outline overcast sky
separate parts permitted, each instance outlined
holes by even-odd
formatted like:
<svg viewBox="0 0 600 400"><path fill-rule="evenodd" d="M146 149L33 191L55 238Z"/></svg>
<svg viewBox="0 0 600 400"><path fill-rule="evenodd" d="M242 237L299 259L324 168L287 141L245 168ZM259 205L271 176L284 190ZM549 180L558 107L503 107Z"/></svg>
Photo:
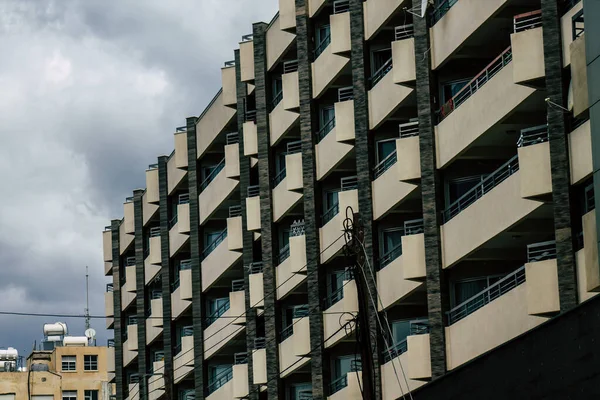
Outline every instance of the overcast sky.
<svg viewBox="0 0 600 400"><path fill-rule="evenodd" d="M223 62L232 59L242 35L252 33L252 22L271 20L276 11L278 0L0 0L0 222L0 311L81 314L85 306L85 265L90 267L90 305L92 315L104 315L104 288L109 279L103 276L101 232L111 219L123 217L123 200L136 188L145 186L145 168L159 156L172 152L174 128L185 124L185 117L199 115L220 87L220 68ZM28 356L34 341L42 339L42 325L57 318L0 317L0 347L16 347L21 355ZM106 344L105 320L93 320L92 325L98 332L101 343ZM84 320L68 321L71 334L83 334Z"/></svg>

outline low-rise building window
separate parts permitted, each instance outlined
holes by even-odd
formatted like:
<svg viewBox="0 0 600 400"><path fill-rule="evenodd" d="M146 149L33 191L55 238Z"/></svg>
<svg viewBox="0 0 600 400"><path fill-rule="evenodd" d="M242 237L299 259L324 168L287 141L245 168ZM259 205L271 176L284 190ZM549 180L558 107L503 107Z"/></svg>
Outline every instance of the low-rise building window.
<svg viewBox="0 0 600 400"><path fill-rule="evenodd" d="M76 371L76 356L62 356L62 371Z"/></svg>
<svg viewBox="0 0 600 400"><path fill-rule="evenodd" d="M77 400L77 391L62 391L62 400Z"/></svg>
<svg viewBox="0 0 600 400"><path fill-rule="evenodd" d="M84 400L98 400L98 390L85 390L84 395Z"/></svg>
<svg viewBox="0 0 600 400"><path fill-rule="evenodd" d="M84 370L87 371L97 371L98 369L98 356L96 355L84 355Z"/></svg>

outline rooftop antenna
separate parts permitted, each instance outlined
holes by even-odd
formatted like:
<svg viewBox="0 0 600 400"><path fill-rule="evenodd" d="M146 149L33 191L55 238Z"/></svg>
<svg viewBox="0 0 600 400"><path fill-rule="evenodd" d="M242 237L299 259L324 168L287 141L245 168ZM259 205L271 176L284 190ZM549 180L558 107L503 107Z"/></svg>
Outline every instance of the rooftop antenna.
<svg viewBox="0 0 600 400"><path fill-rule="evenodd" d="M426 0L422 0L421 3L421 7L419 11L415 8L408 9L410 8L406 7L403 7L403 10L415 16L420 18L424 18L425 16L426 9L428 5L431 1Z"/></svg>
<svg viewBox="0 0 600 400"><path fill-rule="evenodd" d="M90 323L89 302L89 281L88 266L86 266L86 298L85 319L85 328L86 330L90 329Z"/></svg>

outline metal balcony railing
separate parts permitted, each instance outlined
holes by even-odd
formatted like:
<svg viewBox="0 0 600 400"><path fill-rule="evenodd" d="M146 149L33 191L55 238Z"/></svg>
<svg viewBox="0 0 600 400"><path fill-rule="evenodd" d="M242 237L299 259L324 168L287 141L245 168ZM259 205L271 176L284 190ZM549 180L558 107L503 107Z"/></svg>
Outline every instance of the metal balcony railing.
<svg viewBox="0 0 600 400"><path fill-rule="evenodd" d="M575 246L574 247L574 251L576 252L584 248L584 240L583 231L578 231L574 236L574 242Z"/></svg>
<svg viewBox="0 0 600 400"><path fill-rule="evenodd" d="M321 226L324 226L336 216L339 212L339 204L337 201L335 204L331 206L328 210L325 211L321 217Z"/></svg>
<svg viewBox="0 0 600 400"><path fill-rule="evenodd" d="M158 169L158 165L156 162L155 164L151 164L148 166L148 170L153 170Z"/></svg>
<svg viewBox="0 0 600 400"><path fill-rule="evenodd" d="M340 179L341 187L341 191L346 191L353 190L358 188L358 183L357 176L348 176L350 177L345 177Z"/></svg>
<svg viewBox="0 0 600 400"><path fill-rule="evenodd" d="M188 270L192 268L192 261L191 259L187 259L185 260L181 260L179 264L179 271L186 270Z"/></svg>
<svg viewBox="0 0 600 400"><path fill-rule="evenodd" d="M156 237L160 236L160 227L153 227L151 228L150 229L149 236L152 237Z"/></svg>
<svg viewBox="0 0 600 400"><path fill-rule="evenodd" d="M239 143L239 136L238 132L231 132L226 134L226 144L229 145L235 144Z"/></svg>
<svg viewBox="0 0 600 400"><path fill-rule="evenodd" d="M234 365L236 365L247 364L248 362L248 354L249 353L245 352L234 353Z"/></svg>
<svg viewBox="0 0 600 400"><path fill-rule="evenodd" d="M214 379L210 380L207 388L207 396L213 393L227 383L232 380L233 376L233 370L231 366L217 375Z"/></svg>
<svg viewBox="0 0 600 400"><path fill-rule="evenodd" d="M517 142L517 147L525 147L530 145L534 145L540 143L546 142L549 140L548 133L548 128L546 124L538 126L524 129L521 130L520 136Z"/></svg>
<svg viewBox="0 0 600 400"><path fill-rule="evenodd" d="M467 192L445 209L442 213L443 223L447 222L476 201L495 187L519 170L518 155L515 156L481 181L481 182Z"/></svg>
<svg viewBox="0 0 600 400"><path fill-rule="evenodd" d="M276 265L280 265L282 263L290 256L290 252L289 243L280 249L279 253L276 257Z"/></svg>
<svg viewBox="0 0 600 400"><path fill-rule="evenodd" d="M292 237L301 236L305 234L305 223L304 219L300 220L295 220L290 226L290 237Z"/></svg>
<svg viewBox="0 0 600 400"><path fill-rule="evenodd" d="M242 209L241 205L233 205L229 207L229 218L232 218L241 216L242 213Z"/></svg>
<svg viewBox="0 0 600 400"><path fill-rule="evenodd" d="M210 183L214 180L219 173L225 166L225 158L223 158L212 170L208 175L202 182L200 185L200 190L202 191L207 188Z"/></svg>
<svg viewBox="0 0 600 400"><path fill-rule="evenodd" d="M252 197L259 196L260 194L260 186L258 185L252 185L247 187L247 197Z"/></svg>
<svg viewBox="0 0 600 400"><path fill-rule="evenodd" d="M151 295L151 299L153 300L157 299L161 299L162 297L162 291L160 290L152 290Z"/></svg>
<svg viewBox="0 0 600 400"><path fill-rule="evenodd" d="M114 284L110 283L106 285L106 292L113 292L114 288L113 289L113 285Z"/></svg>
<svg viewBox="0 0 600 400"><path fill-rule="evenodd" d="M406 25L396 26L394 30L395 32L395 41L404 40L410 38L414 36L414 25L412 24L408 24Z"/></svg>
<svg viewBox="0 0 600 400"><path fill-rule="evenodd" d="M330 133L336 125L336 121L334 116L320 128L316 135L317 143L318 143L326 137L328 133Z"/></svg>
<svg viewBox="0 0 600 400"><path fill-rule="evenodd" d="M407 235L412 235L419 234L424 232L424 220L422 219L414 219L416 220L412 220L406 221L404 223L404 234Z"/></svg>
<svg viewBox="0 0 600 400"><path fill-rule="evenodd" d="M572 16L572 34L573 40L577 39L578 38L585 32L584 19L584 9L582 9Z"/></svg>
<svg viewBox="0 0 600 400"><path fill-rule="evenodd" d="M522 32L531 29L537 28L542 26L542 13L540 9L535 11L529 12L517 15L514 16L513 21L514 33Z"/></svg>
<svg viewBox="0 0 600 400"><path fill-rule="evenodd" d="M265 349L266 345L266 341L265 337L259 337L254 339L254 349L257 350L261 349Z"/></svg>
<svg viewBox="0 0 600 400"><path fill-rule="evenodd" d="M392 70L393 66L393 59L390 57L369 79L370 84L370 88L373 88L388 72Z"/></svg>
<svg viewBox="0 0 600 400"><path fill-rule="evenodd" d="M271 103L271 110L274 110L278 104L282 101L283 97L283 90L280 90L273 98L273 99Z"/></svg>
<svg viewBox="0 0 600 400"><path fill-rule="evenodd" d="M245 113L245 121L247 122L252 121L256 122L257 115L257 111L255 110L246 110Z"/></svg>
<svg viewBox="0 0 600 400"><path fill-rule="evenodd" d="M179 132L187 132L187 126L179 126L181 127L176 127L176 133Z"/></svg>
<svg viewBox="0 0 600 400"><path fill-rule="evenodd" d="M222 243L227 236L227 229L225 229L209 244L208 244L206 248L202 251L201 256L201 260L203 260L221 243Z"/></svg>
<svg viewBox="0 0 600 400"><path fill-rule="evenodd" d="M338 102L348 101L349 100L353 100L353 88L354 87L350 86L349 87L339 88L338 91Z"/></svg>
<svg viewBox="0 0 600 400"><path fill-rule="evenodd" d="M280 338L281 342L285 341L287 339L291 336L293 335L293 324L290 324L290 325L284 328L280 333Z"/></svg>
<svg viewBox="0 0 600 400"><path fill-rule="evenodd" d="M136 264L136 258L134 257L127 257L126 260L126 266L135 266Z"/></svg>
<svg viewBox="0 0 600 400"><path fill-rule="evenodd" d="M140 376L138 373L134 373L129 376L129 384L136 384L140 382Z"/></svg>
<svg viewBox="0 0 600 400"><path fill-rule="evenodd" d="M263 262L252 262L254 263L250 263L247 268L248 268L250 274L258 274L263 272Z"/></svg>
<svg viewBox="0 0 600 400"><path fill-rule="evenodd" d="M439 21L458 0L443 0L437 7L433 9L430 15L430 19L431 21L430 26L432 26Z"/></svg>
<svg viewBox="0 0 600 400"><path fill-rule="evenodd" d="M189 390L181 391L179 393L179 400L195 400L195 391L192 389L187 389Z"/></svg>
<svg viewBox="0 0 600 400"><path fill-rule="evenodd" d="M273 188L277 187L285 178L286 176L286 169L285 167L279 171L275 176L272 181Z"/></svg>
<svg viewBox="0 0 600 400"><path fill-rule="evenodd" d="M399 134L400 138L405 138L419 135L419 122L417 121L410 121L410 122L399 124Z"/></svg>
<svg viewBox="0 0 600 400"><path fill-rule="evenodd" d="M189 204L189 193L183 193L185 194L180 194L178 198L178 204L181 205L185 204Z"/></svg>
<svg viewBox="0 0 600 400"><path fill-rule="evenodd" d="M194 332L193 326L184 326L182 329L182 337L188 337L193 336L193 332Z"/></svg>
<svg viewBox="0 0 600 400"><path fill-rule="evenodd" d="M556 250L556 244L554 240L550 241L542 242L527 245L527 257L528 263L542 261L551 259L555 259L557 255Z"/></svg>
<svg viewBox="0 0 600 400"><path fill-rule="evenodd" d="M297 71L298 69L298 60L292 60L288 61L285 61L283 64L283 74L292 73Z"/></svg>
<svg viewBox="0 0 600 400"><path fill-rule="evenodd" d="M349 12L349 0L335 0L333 3L333 13L336 14L347 12Z"/></svg>
<svg viewBox="0 0 600 400"><path fill-rule="evenodd" d="M129 315L127 321L127 325L137 325L137 316L133 315Z"/></svg>
<svg viewBox="0 0 600 400"><path fill-rule="evenodd" d="M155 362L159 362L164 360L165 356L165 355L164 351L156 351L154 352L153 361Z"/></svg>
<svg viewBox="0 0 600 400"><path fill-rule="evenodd" d="M487 65L485 69L478 74L455 95L447 102L443 105L439 111L439 118L440 122L449 115L483 86L494 76L512 61L512 51L511 47L509 47L488 65Z"/></svg>
<svg viewBox="0 0 600 400"><path fill-rule="evenodd" d="M230 302L229 298L226 298L224 303L213 312L212 314L205 318L205 328L209 327L212 323L213 323L220 317L226 313L230 308Z"/></svg>
<svg viewBox="0 0 600 400"><path fill-rule="evenodd" d="M379 269L382 269L388 265L393 261L402 255L402 245L401 240L399 243L387 252L382 255L379 261L378 265Z"/></svg>
<svg viewBox="0 0 600 400"><path fill-rule="evenodd" d="M245 290L245 283L244 279L237 279L232 281L232 292L243 291Z"/></svg>
<svg viewBox="0 0 600 400"><path fill-rule="evenodd" d="M314 400L314 398L312 394L312 390L306 389L307 390L302 390L297 393L297 399L295 400Z"/></svg>
<svg viewBox="0 0 600 400"><path fill-rule="evenodd" d="M115 346L115 340L113 339L108 339L107 342L107 347L112 348L116 347Z"/></svg>
<svg viewBox="0 0 600 400"><path fill-rule="evenodd" d="M170 229L174 227L178 222L178 215L176 212L170 220L169 219L168 228Z"/></svg>
<svg viewBox="0 0 600 400"><path fill-rule="evenodd" d="M128 197L126 197L125 202L126 203L132 203L134 201L134 197L132 196Z"/></svg>
<svg viewBox="0 0 600 400"><path fill-rule="evenodd" d="M406 338L396 343L395 343L382 353L383 362L386 363L406 352L408 350L407 345L407 338ZM410 321L410 329L409 336L416 335L425 334L429 333L429 323L427 319L420 320Z"/></svg>
<svg viewBox="0 0 600 400"><path fill-rule="evenodd" d="M323 309L325 309L325 310L329 308L338 302L343 299L344 295L343 286L342 286L329 294L324 301Z"/></svg>
<svg viewBox="0 0 600 400"><path fill-rule="evenodd" d="M332 381L329 386L329 394L332 395L346 387L347 387L348 383L347 379L347 375L344 375Z"/></svg>
<svg viewBox="0 0 600 400"><path fill-rule="evenodd" d="M526 281L525 269L524 265L497 282L491 285L479 293L473 296L450 310L446 313L448 318L448 326L466 317L521 284Z"/></svg>
<svg viewBox="0 0 600 400"><path fill-rule="evenodd" d="M302 151L302 142L303 141L299 140L298 141L294 141L286 143L286 155L288 155L298 153Z"/></svg>
<svg viewBox="0 0 600 400"><path fill-rule="evenodd" d="M309 314L309 308L308 304L304 304L302 305L298 305L293 307L293 318L303 318L308 316Z"/></svg>
<svg viewBox="0 0 600 400"><path fill-rule="evenodd" d="M373 169L373 176L375 180L379 177L391 167L396 164L397 160L397 153L395 149L392 153L391 153L385 158L378 163Z"/></svg>
<svg viewBox="0 0 600 400"><path fill-rule="evenodd" d="M317 59L329 45L331 41L331 37L329 33L316 47L314 51L314 59Z"/></svg>

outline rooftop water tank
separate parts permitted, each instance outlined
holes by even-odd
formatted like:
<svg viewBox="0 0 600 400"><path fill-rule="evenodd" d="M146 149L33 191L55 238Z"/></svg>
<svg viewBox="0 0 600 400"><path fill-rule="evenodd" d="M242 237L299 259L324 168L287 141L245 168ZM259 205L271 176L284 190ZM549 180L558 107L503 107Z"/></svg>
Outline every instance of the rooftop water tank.
<svg viewBox="0 0 600 400"><path fill-rule="evenodd" d="M84 336L65 336L63 340L63 346L88 346L88 338Z"/></svg>
<svg viewBox="0 0 600 400"><path fill-rule="evenodd" d="M14 361L18 359L18 352L15 348L9 347L6 349L0 349L0 360L4 361L6 360L10 360Z"/></svg>
<svg viewBox="0 0 600 400"><path fill-rule="evenodd" d="M15 372L16 370L16 362L12 361L0 361L0 372Z"/></svg>
<svg viewBox="0 0 600 400"><path fill-rule="evenodd" d="M49 324L44 324L43 330L45 336L63 336L67 334L68 332L66 323L60 322L55 322L57 323Z"/></svg>

